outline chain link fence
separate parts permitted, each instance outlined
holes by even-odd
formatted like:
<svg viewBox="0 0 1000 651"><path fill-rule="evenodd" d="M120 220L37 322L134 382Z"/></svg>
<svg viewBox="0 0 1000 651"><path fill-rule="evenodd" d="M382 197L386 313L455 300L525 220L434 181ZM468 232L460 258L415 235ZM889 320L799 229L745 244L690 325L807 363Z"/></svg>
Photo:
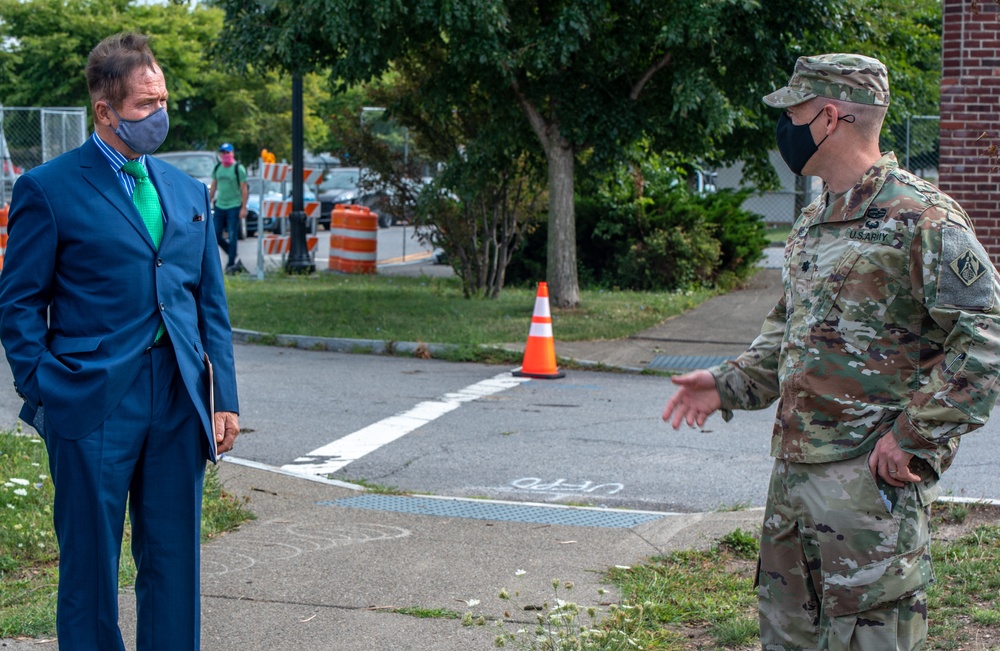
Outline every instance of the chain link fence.
<svg viewBox="0 0 1000 651"><path fill-rule="evenodd" d="M822 182L817 177L796 177L788 168L776 150L769 153L769 161L777 174L779 179L780 187L775 190L751 195L743 204L744 209L762 216L767 225L791 225L804 206L809 204L822 188ZM727 188L737 189L741 187L742 179L742 162L738 164L718 170L716 187L720 189Z"/></svg>
<svg viewBox="0 0 1000 651"><path fill-rule="evenodd" d="M894 151L901 167L928 181L938 184L938 170L940 135L940 116L908 116L905 122L884 131L880 143L883 151Z"/></svg>
<svg viewBox="0 0 1000 651"><path fill-rule="evenodd" d="M8 204L14 181L23 173L63 153L81 145L88 136L86 109L82 107L4 107L0 105L0 183L0 205Z"/></svg>
<svg viewBox="0 0 1000 651"><path fill-rule="evenodd" d="M901 167L935 184L938 180L939 130L939 116L908 116L905 121L884 130L880 142L881 151L894 151ZM791 224L805 206L809 204L822 190L822 181L816 177L796 177L788 169L777 152L771 151L770 161L779 177L780 189L750 196L742 205L745 209L763 216L766 223L770 225ZM718 170L716 174L716 188L739 188L742 180L742 164Z"/></svg>

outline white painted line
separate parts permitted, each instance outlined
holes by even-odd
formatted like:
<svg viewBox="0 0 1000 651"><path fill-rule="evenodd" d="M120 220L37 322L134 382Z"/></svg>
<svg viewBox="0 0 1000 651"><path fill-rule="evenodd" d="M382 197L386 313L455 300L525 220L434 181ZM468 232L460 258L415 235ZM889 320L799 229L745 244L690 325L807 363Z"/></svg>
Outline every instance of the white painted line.
<svg viewBox="0 0 1000 651"><path fill-rule="evenodd" d="M512 376L509 371L451 393L447 393L436 400L420 403L408 411L389 417L316 449L291 463L281 467L283 471L303 475L326 475L334 473L350 463L460 407L464 403L472 401L507 390L532 379Z"/></svg>
<svg viewBox="0 0 1000 651"><path fill-rule="evenodd" d="M288 471L274 466L223 454L220 457L220 461L237 465L274 473L280 475L293 477L309 481L316 482L338 487L362 492L368 490L360 485L341 481L324 477L308 475Z"/></svg>

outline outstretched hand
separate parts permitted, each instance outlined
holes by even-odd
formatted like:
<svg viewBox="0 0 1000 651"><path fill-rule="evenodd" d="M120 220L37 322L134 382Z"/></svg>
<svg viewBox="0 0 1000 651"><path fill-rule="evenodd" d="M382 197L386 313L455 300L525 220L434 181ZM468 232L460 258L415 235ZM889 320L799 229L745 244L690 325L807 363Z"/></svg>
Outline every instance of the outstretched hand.
<svg viewBox="0 0 1000 651"><path fill-rule="evenodd" d="M714 376L708 370L699 370L673 377L670 380L679 387L678 391L672 396L666 405L662 416L663 420L670 423L674 429L679 429L681 422L686 422L691 427L701 427L709 416L721 407L721 400L717 390Z"/></svg>

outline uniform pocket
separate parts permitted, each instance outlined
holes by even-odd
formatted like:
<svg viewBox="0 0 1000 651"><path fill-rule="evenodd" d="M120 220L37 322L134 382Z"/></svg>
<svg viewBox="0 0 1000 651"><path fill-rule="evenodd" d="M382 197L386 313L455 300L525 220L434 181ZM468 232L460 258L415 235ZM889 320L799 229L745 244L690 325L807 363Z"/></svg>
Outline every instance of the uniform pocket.
<svg viewBox="0 0 1000 651"><path fill-rule="evenodd" d="M822 608L824 615L831 618L860 613L907 597L925 588L934 580L929 548L925 547L863 566L836 573L824 573L823 582Z"/></svg>
<svg viewBox="0 0 1000 651"><path fill-rule="evenodd" d="M811 330L811 343L822 348L847 348L848 352L864 352L879 336L885 324L892 304L902 288L902 284L882 266L856 249L852 249L838 263L820 290L823 295L816 305L814 312L814 324Z"/></svg>

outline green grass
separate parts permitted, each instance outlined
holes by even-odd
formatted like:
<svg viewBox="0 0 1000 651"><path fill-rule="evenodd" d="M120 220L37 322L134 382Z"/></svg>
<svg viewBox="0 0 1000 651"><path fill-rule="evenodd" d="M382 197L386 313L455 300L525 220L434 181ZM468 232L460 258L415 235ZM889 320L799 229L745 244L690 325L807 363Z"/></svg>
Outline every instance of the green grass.
<svg viewBox="0 0 1000 651"><path fill-rule="evenodd" d="M963 649L963 644L983 636L983 630L994 639L1000 638L1000 610L997 606L997 596L1000 592L1000 523L976 526L970 533L955 541L947 543L939 542L932 543L932 554L937 582L928 590L930 637L940 643L939 649Z"/></svg>
<svg viewBox="0 0 1000 651"><path fill-rule="evenodd" d="M779 225L766 228L765 236L770 245L784 245L791 231L791 225Z"/></svg>
<svg viewBox="0 0 1000 651"><path fill-rule="evenodd" d="M399 608L386 609L390 612L398 614L408 615L420 619L462 619L462 614L451 610L438 608L403 607Z"/></svg>
<svg viewBox="0 0 1000 651"><path fill-rule="evenodd" d="M52 527L53 485L49 473L47 456L44 444L38 435L0 432L0 560L0 638L20 636L37 637L54 634L56 595L58 580L58 548ZM239 500L226 493L213 466L206 472L202 525L202 541L208 540L254 517L246 508L246 500ZM130 552L130 527L126 518L119 581L121 588L134 584L136 570Z"/></svg>
<svg viewBox="0 0 1000 651"><path fill-rule="evenodd" d="M232 326L263 333L454 344L471 347L524 341L527 335L536 297L533 289L505 288L496 300L464 299L458 279L418 278L383 276L321 274L311 277L272 275L259 282L251 277L232 277L225 279ZM652 293L612 291L583 291L579 309L567 310L553 309L553 326L558 340L569 341L621 338L647 328L700 303L713 294L709 290L683 293Z"/></svg>
<svg viewBox="0 0 1000 651"><path fill-rule="evenodd" d="M350 478L337 478L343 481L355 484L364 487L367 493L386 495L405 495L410 493L394 486L380 484L361 478L356 479Z"/></svg>
<svg viewBox="0 0 1000 651"><path fill-rule="evenodd" d="M558 593L561 586L554 581L553 604L546 603L535 627L519 625L522 615L499 624L498 646L522 649L613 651L636 648L648 651L747 650L759 648L759 629L756 612L757 600L753 584L759 541L754 535L738 529L722 537L713 549L679 551L630 567L617 567L606 571L605 580L619 591L619 602L603 608L585 610ZM933 543L932 552L937 582L928 589L929 630L928 651L997 648L987 641L1000 639L1000 610L996 597L1000 590L1000 510L982 506L962 506L962 519L976 515L980 524L970 524L968 534L954 541ZM935 505L935 527L946 522L956 524L955 509L947 504ZM539 642L545 637L564 640L562 647ZM500 598L514 600L505 590Z"/></svg>

